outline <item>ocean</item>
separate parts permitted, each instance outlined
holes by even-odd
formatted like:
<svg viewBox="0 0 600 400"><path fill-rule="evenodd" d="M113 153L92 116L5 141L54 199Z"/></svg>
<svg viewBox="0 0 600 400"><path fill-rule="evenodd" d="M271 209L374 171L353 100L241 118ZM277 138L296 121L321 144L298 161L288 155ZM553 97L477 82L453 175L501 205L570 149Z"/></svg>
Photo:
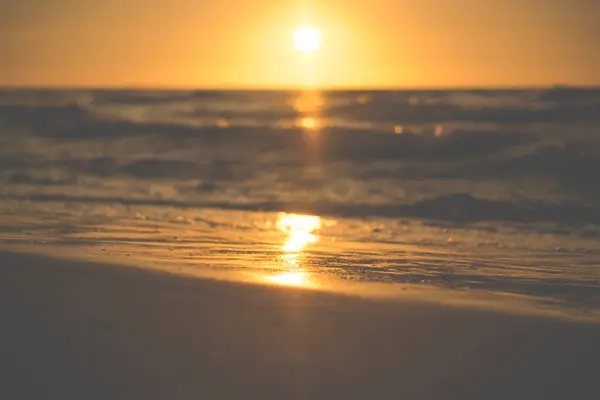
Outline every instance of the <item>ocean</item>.
<svg viewBox="0 0 600 400"><path fill-rule="evenodd" d="M600 312L600 88L558 88L527 90L315 91L221 91L0 89L0 245L82 254L156 265L168 270L207 271L283 285L317 287L378 284L379 289L429 288L467 296L483 294L506 298L524 298L539 307L574 314Z"/></svg>

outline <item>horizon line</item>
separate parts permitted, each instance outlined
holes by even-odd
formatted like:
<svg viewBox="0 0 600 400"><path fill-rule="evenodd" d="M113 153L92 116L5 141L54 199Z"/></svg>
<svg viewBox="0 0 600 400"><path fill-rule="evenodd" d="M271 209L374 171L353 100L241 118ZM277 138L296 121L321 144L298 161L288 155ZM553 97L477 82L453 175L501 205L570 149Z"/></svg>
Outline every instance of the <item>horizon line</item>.
<svg viewBox="0 0 600 400"><path fill-rule="evenodd" d="M600 90L600 84L583 85L579 84L562 84L535 85L445 85L399 86L395 85L385 86L312 86L251 86L205 86L183 85L137 84L105 85L62 85L14 84L0 84L0 90L99 90L133 90L192 91L425 91L434 90L439 91L468 90L524 90L571 89L595 89Z"/></svg>

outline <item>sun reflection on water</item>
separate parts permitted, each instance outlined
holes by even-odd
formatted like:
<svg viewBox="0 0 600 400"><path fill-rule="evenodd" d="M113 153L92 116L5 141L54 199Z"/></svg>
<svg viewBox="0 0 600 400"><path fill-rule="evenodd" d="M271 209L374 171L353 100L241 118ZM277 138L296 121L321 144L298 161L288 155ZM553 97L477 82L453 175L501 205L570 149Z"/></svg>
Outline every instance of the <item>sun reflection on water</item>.
<svg viewBox="0 0 600 400"><path fill-rule="evenodd" d="M310 279L310 274L302 269L301 262L302 251L309 245L318 241L319 237L317 233L321 226L321 217L304 215L281 213L279 217L277 224L278 229L286 235L283 245L281 247L282 252L281 261L286 271L277 275L267 277L266 280L271 283L288 286L311 287L317 286Z"/></svg>
<svg viewBox="0 0 600 400"><path fill-rule="evenodd" d="M297 114L295 126L300 128L307 133L314 133L319 131L325 127L325 122L321 117L322 112L325 108L326 104L321 92L314 90L306 90L298 94L298 96L290 100L290 105Z"/></svg>
<svg viewBox="0 0 600 400"><path fill-rule="evenodd" d="M312 131L320 129L322 127L322 123L319 119L311 117L304 117L299 120L299 126L307 130Z"/></svg>
<svg viewBox="0 0 600 400"><path fill-rule="evenodd" d="M316 216L312 216L292 214L280 214L277 224L278 228L287 235L287 237L282 248L283 252L290 253L299 252L305 248L308 244L317 242L319 237L315 233L320 227L320 217Z"/></svg>
<svg viewBox="0 0 600 400"><path fill-rule="evenodd" d="M286 272L276 275L268 277L267 280L268 282L284 286L288 286L307 287L315 286L313 282L310 281L309 276L306 272L300 271L295 272Z"/></svg>

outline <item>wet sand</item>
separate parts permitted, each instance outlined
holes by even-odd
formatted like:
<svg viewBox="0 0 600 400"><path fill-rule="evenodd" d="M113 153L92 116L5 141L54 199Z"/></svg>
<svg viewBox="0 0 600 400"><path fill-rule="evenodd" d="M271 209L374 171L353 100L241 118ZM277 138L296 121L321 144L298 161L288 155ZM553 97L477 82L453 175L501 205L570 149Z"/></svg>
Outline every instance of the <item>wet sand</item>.
<svg viewBox="0 0 600 400"><path fill-rule="evenodd" d="M544 399L594 399L600 391L600 325L402 301L376 301L291 288L232 283L173 276L142 270L3 252L0 256L0 399L54 398L59 399L227 399Z"/></svg>

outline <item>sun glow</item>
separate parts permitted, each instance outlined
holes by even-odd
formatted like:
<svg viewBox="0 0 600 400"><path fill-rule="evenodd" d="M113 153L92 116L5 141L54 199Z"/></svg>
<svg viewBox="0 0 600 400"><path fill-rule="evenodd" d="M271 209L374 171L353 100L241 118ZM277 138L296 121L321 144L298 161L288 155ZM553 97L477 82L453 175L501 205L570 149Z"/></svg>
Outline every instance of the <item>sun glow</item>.
<svg viewBox="0 0 600 400"><path fill-rule="evenodd" d="M320 33L317 29L313 27L305 26L297 29L294 36L297 48L303 52L308 53L312 53L316 51L319 47L321 43L321 37Z"/></svg>

